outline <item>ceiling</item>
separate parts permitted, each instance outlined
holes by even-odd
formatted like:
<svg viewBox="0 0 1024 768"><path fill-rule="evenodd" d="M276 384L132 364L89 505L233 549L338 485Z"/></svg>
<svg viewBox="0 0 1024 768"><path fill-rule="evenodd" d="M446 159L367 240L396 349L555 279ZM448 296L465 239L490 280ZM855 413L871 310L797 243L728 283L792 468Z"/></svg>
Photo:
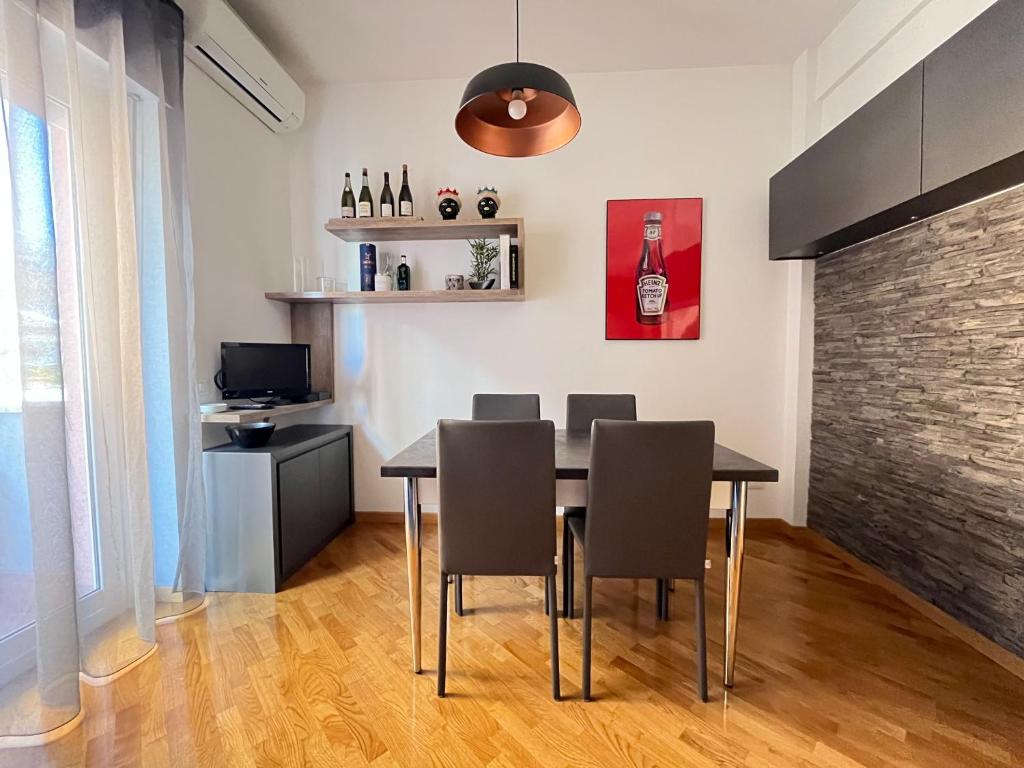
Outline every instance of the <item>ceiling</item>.
<svg viewBox="0 0 1024 768"><path fill-rule="evenodd" d="M819 43L857 1L853 0L562 0L520 0L521 60L542 63L567 73L616 71L736 65L791 63L805 49ZM416 0L228 0L299 83L361 82L455 77L466 78L485 67L515 58L515 0L447 0L443 2Z"/></svg>

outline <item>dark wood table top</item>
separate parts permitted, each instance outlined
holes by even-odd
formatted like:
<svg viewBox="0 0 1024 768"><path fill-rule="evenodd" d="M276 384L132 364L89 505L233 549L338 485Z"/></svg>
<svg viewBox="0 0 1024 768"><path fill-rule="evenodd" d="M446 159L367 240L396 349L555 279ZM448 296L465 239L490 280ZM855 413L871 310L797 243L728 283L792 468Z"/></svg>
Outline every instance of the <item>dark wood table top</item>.
<svg viewBox="0 0 1024 768"><path fill-rule="evenodd" d="M402 477L433 478L437 476L435 430L431 430L381 466L381 477ZM778 482L778 470L716 443L714 461L713 480L720 481ZM555 430L556 479L586 479L588 475L590 440L587 433L569 433L564 430Z"/></svg>

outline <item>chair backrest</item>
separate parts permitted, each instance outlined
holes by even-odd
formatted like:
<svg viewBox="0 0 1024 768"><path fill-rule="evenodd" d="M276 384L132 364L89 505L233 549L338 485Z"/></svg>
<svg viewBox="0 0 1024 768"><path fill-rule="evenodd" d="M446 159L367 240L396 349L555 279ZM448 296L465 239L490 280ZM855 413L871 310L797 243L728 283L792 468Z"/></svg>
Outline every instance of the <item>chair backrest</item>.
<svg viewBox="0 0 1024 768"><path fill-rule="evenodd" d="M441 420L437 426L440 562L444 573L488 575L549 575L555 572L555 482L554 427L552 421L467 421Z"/></svg>
<svg viewBox="0 0 1024 768"><path fill-rule="evenodd" d="M585 571L588 575L631 578L702 578L704 571L714 451L714 423L709 421L676 422L654 421L631 422L596 419L592 428L585 543Z"/></svg>
<svg viewBox="0 0 1024 768"><path fill-rule="evenodd" d="M604 419L636 421L636 399L634 394L569 394L567 398L566 411L566 431L590 433L592 424L595 419Z"/></svg>
<svg viewBox="0 0 1024 768"><path fill-rule="evenodd" d="M472 404L472 419L497 421L508 420L540 420L540 407L539 394L474 394Z"/></svg>

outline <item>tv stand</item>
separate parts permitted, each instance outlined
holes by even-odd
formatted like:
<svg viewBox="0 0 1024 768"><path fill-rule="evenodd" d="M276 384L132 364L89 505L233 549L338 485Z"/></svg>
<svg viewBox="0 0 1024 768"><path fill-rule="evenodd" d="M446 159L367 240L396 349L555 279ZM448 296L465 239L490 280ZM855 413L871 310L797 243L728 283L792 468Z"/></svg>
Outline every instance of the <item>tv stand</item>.
<svg viewBox="0 0 1024 768"><path fill-rule="evenodd" d="M327 406L334 402L333 398L313 402L288 405L274 406L268 409L254 410L229 410L215 413L201 414L202 423L217 424L236 424L262 421Z"/></svg>
<svg viewBox="0 0 1024 768"><path fill-rule="evenodd" d="M207 507L207 591L217 591L273 593L281 590L286 580L314 556L353 521L353 474L352 427L345 425L320 425L304 424L278 430L265 447L245 449L228 443L203 451L203 467Z"/></svg>

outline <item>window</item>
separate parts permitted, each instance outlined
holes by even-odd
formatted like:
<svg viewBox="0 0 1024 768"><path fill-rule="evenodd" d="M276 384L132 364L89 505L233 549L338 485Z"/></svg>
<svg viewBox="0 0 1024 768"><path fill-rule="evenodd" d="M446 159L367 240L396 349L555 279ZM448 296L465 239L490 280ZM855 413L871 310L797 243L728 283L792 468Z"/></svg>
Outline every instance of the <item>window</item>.
<svg viewBox="0 0 1024 768"><path fill-rule="evenodd" d="M168 292L182 300L186 266L168 256L178 244L164 221L177 210L164 195L181 192L167 187L164 102L124 74L83 36L69 52L63 32L40 15L16 5L31 16L30 27L39 29L46 116L19 107L17 97L2 105L0 128L0 687L32 668L47 614L36 615L37 605L67 612L67 628L77 619L83 668L100 670L111 636L137 609L140 622L153 614L138 605L138 586L157 587L156 615L176 612L196 591L172 593L179 570L179 521L184 504L185 473L176 458L184 444L174 429L173 388L183 389L180 376L172 380L172 364L183 370L177 325L170 334ZM70 522L74 558L47 560L40 552L40 510L50 504L60 530ZM151 515L154 584L139 570L149 549L137 537L148 533L131 518L139 513ZM146 442L144 474L125 469L126 457L141 458L140 436ZM127 85L127 133L110 121L124 119L116 101L124 98ZM49 478L52 457L63 454L66 461ZM137 283L125 286L124 276L137 265ZM123 238L134 223L136 250Z"/></svg>
<svg viewBox="0 0 1024 768"><path fill-rule="evenodd" d="M155 96L140 85L130 81L129 102L129 121L132 152L132 173L134 177L136 237L140 268L143 383L148 403L170 403L172 399L167 297L168 285L165 238L160 136L161 104ZM166 407L146 408L147 455L153 530L154 582L158 590L171 588L174 584L179 558L178 501L174 433L171 410Z"/></svg>
<svg viewBox="0 0 1024 768"><path fill-rule="evenodd" d="M0 570L3 574L0 593L0 643L28 627L35 621L31 536L22 424L23 399L63 409L67 434L69 495L76 550L75 568L77 593L82 599L96 592L101 586L97 557L95 515L91 497L85 389L82 374L83 353L80 315L78 311L79 285L71 174L71 149L66 124L67 108L53 101L47 106L51 114L44 141L41 133L33 169L38 179L50 178L55 233L45 232L39 236L56 235L56 259L39 265L51 271L44 279L57 278L61 314L26 311L20 319L16 301L14 223L11 192L12 181L7 142L9 120L41 122L38 117L4 103L5 122L0 137L0 495L4 499L0 511ZM38 339L39 356L27 349L32 380L25 386L21 362L21 340L29 344ZM60 344L61 360L51 360L49 352Z"/></svg>

